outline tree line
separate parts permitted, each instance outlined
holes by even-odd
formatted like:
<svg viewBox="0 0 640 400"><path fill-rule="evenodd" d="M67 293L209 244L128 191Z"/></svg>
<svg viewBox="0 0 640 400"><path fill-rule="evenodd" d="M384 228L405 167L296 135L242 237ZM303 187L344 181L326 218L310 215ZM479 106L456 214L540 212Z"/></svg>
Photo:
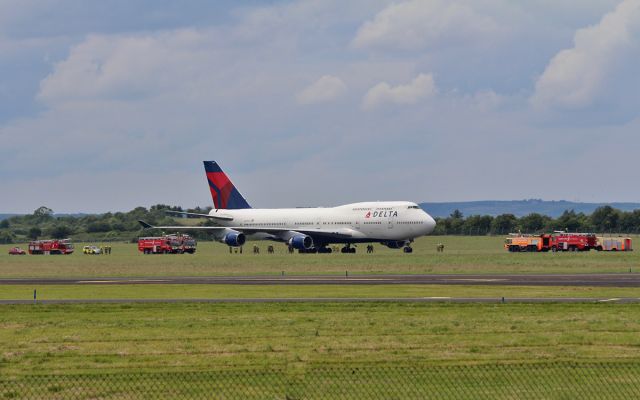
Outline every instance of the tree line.
<svg viewBox="0 0 640 400"><path fill-rule="evenodd" d="M579 232L590 232L608 234L622 233L627 234L640 234L640 209L629 212L622 211L609 206L598 207L592 214L577 213L573 210L566 210L558 219L536 213L532 213L519 218L511 214L504 214L496 216L482 215L474 215L466 217L457 209L448 218L435 218L437 223L434 235L503 235L511 233L538 233L558 231Z"/></svg>
<svg viewBox="0 0 640 400"><path fill-rule="evenodd" d="M136 240L140 236L148 236L161 233L156 230L143 230L137 220L143 220L153 225L175 225L175 219L168 215L165 211L184 211L196 213L208 213L211 208L202 208L198 207L184 210L181 207L158 204L152 206L148 209L144 207L138 207L128 212L121 212L98 214L74 215L55 215L52 209L44 206L37 209L31 214L13 217L0 221L0 243L13 243L46 238L52 238L56 239L71 238L78 241L125 240ZM205 240L211 238L207 232L194 230L189 232L194 237ZM199 224L209 223L206 221Z"/></svg>
<svg viewBox="0 0 640 400"><path fill-rule="evenodd" d="M0 221L0 243L8 243L23 242L43 238L72 238L77 241L136 240L140 236L148 236L160 234L157 230L142 230L138 220L144 220L153 225L171 225L176 223L176 219L168 215L165 211L185 211L195 213L208 213L211 208L197 208L186 209L176 206L157 204L148 208L138 207L128 212L121 212L98 214L56 216L52 209L42 206L29 215L16 216ZM484 215L473 215L465 217L459 210L455 210L451 215L445 218L436 218L437 224L434 235L504 235L510 233L538 233L565 230L571 232L583 232L640 234L640 210L626 212L604 205L588 215L567 209L560 217L556 218L534 213L519 218L510 213L496 216ZM184 231L200 240L209 240L213 237L209 232L196 229ZM194 222L194 225L213 225L210 220Z"/></svg>

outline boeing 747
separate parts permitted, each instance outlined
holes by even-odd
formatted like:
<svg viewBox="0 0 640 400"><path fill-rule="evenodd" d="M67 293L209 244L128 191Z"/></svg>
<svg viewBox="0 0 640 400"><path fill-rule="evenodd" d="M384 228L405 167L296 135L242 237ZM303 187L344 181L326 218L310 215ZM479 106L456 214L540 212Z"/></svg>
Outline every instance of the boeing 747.
<svg viewBox="0 0 640 400"><path fill-rule="evenodd" d="M334 207L314 208L256 209L252 208L215 161L204 161L205 171L215 208L207 214L180 212L170 212L174 214L206 218L216 222L216 226L153 226L140 221L145 228L158 228L167 230L186 229L203 229L210 230L218 241L235 247L244 245L247 236L258 239L270 240L285 243L292 248L304 252L331 253L330 244L343 244L342 253L356 253L352 244L363 243L380 243L394 249L402 249L408 253L412 252L411 244L415 238L432 233L436 224L435 220L415 203L404 201L384 201L353 203Z"/></svg>

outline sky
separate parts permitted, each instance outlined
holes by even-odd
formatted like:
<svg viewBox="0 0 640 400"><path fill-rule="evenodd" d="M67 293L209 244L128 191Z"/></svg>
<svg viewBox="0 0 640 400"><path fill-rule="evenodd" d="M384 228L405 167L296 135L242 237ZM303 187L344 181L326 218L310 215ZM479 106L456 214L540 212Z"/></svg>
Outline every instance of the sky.
<svg viewBox="0 0 640 400"><path fill-rule="evenodd" d="M370 200L452 201L535 198L592 202L640 201L637 179L640 139L640 0L537 0L516 2L509 0L294 0L290 1L126 0L0 0L0 213L29 213L44 204L57 212L94 212L121 211L161 203L188 207L212 205L201 161L216 159L253 207L328 206Z"/></svg>

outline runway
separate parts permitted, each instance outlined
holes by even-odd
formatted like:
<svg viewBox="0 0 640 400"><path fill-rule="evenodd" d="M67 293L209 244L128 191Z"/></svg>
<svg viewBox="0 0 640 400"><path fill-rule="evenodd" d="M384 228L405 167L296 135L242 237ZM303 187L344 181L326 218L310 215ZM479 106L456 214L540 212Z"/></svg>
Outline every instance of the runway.
<svg viewBox="0 0 640 400"><path fill-rule="evenodd" d="M420 297L418 298L246 298L224 299L68 299L46 300L0 300L0 305L17 304L110 304L133 303L236 303L244 304L257 303L349 303L354 302L363 303L439 303L502 304L514 304L567 303L604 303L621 304L640 303L640 298L581 298L577 297L561 298L532 297L528 298L495 298L489 297L477 298L455 297Z"/></svg>
<svg viewBox="0 0 640 400"><path fill-rule="evenodd" d="M342 275L293 275L233 276L173 277L130 277L126 278L112 277L98 278L94 277L78 278L0 278L0 285L111 285L134 284L196 284L201 285L212 284L235 285L400 285L404 284L421 285L500 285L523 286L583 286L606 287L640 287L640 273L599 274L441 274L405 275L363 275L357 274L351 275L346 272Z"/></svg>
<svg viewBox="0 0 640 400"><path fill-rule="evenodd" d="M522 297L510 298L488 297L432 297L390 298L384 297L376 298L314 297L287 298L248 298L226 299L74 299L40 300L36 302L32 300L0 300L0 304L113 304L136 303L236 303L244 304L257 303L443 303L496 304L514 304L567 303L604 303L623 304L640 303L640 298L631 297L613 298L569 297Z"/></svg>

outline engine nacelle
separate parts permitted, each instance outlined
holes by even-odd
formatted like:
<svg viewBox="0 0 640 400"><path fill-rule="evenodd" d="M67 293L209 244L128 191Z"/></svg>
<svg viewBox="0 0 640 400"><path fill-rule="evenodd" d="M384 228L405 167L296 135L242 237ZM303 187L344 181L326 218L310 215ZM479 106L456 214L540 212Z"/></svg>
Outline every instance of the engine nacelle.
<svg viewBox="0 0 640 400"><path fill-rule="evenodd" d="M294 236L290 239L289 240L288 244L292 247L299 250L307 250L313 247L313 241L311 237L306 235L298 235Z"/></svg>
<svg viewBox="0 0 640 400"><path fill-rule="evenodd" d="M224 237L222 241L229 246L238 247L244 245L246 241L246 237L243 233L235 231L232 231L227 233Z"/></svg>
<svg viewBox="0 0 640 400"><path fill-rule="evenodd" d="M405 241L391 241L381 243L392 249L399 249L407 245L407 242Z"/></svg>

